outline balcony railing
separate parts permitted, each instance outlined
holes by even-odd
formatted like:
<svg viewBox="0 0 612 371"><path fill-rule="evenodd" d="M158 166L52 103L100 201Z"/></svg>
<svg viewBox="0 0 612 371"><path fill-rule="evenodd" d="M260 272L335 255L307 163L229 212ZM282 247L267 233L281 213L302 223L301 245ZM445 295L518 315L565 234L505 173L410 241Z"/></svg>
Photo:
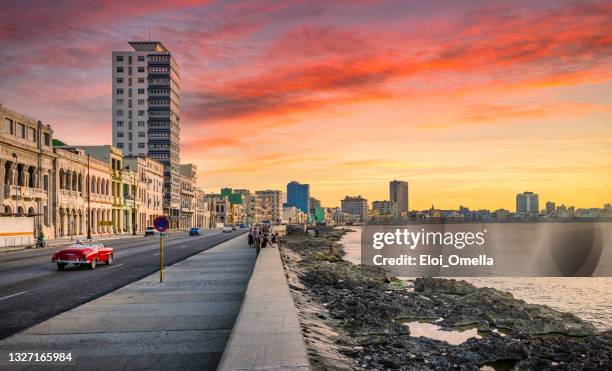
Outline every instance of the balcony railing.
<svg viewBox="0 0 612 371"><path fill-rule="evenodd" d="M47 197L47 191L42 189L22 186L8 185L4 185L4 198L18 197L22 199L38 199Z"/></svg>

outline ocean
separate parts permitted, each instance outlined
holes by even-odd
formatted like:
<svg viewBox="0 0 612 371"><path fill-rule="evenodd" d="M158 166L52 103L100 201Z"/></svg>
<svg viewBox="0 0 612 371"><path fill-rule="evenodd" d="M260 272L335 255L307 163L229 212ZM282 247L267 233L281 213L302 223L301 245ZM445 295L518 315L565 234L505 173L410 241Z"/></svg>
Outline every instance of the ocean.
<svg viewBox="0 0 612 371"><path fill-rule="evenodd" d="M463 279L479 287L491 287L501 290L510 292L516 297L530 303L547 305L555 309L573 313L585 320L592 322L598 329L603 330L612 328L612 277L460 277ZM355 264L361 264L361 226L351 226L356 231L345 234L341 241L346 254L345 259ZM516 225L511 223L496 225L496 233L511 236L516 234ZM610 241L606 241L604 248L610 249ZM612 223L608 223L604 228L608 229L612 227ZM543 228L550 227L542 223ZM533 225L529 228L538 228Z"/></svg>

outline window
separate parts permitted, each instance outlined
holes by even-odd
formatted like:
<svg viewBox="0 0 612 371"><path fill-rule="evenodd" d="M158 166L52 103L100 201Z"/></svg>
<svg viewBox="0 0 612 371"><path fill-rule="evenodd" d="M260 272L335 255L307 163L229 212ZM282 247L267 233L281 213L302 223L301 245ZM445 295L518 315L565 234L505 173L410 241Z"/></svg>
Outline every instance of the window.
<svg viewBox="0 0 612 371"><path fill-rule="evenodd" d="M139 105L143 105L145 104L145 100L143 99L138 99L138 103Z"/></svg>
<svg viewBox="0 0 612 371"><path fill-rule="evenodd" d="M117 144L117 148L124 148L124 144L120 142L118 143Z"/></svg>
<svg viewBox="0 0 612 371"><path fill-rule="evenodd" d="M130 154L133 149L131 141L128 145L128 152L129 150Z"/></svg>
<svg viewBox="0 0 612 371"><path fill-rule="evenodd" d="M145 61L145 57L143 56L138 56L138 60L139 62L143 62Z"/></svg>
<svg viewBox="0 0 612 371"><path fill-rule="evenodd" d="M26 136L26 128L24 124L19 123L18 125L19 127L19 135L20 135L22 139L23 137L25 140Z"/></svg>
<svg viewBox="0 0 612 371"><path fill-rule="evenodd" d="M43 189L46 191L48 191L49 183L49 177L48 175L44 175L43 180Z"/></svg>
<svg viewBox="0 0 612 371"><path fill-rule="evenodd" d="M138 79L138 83L144 84L145 83L145 79L141 77L139 78Z"/></svg>
<svg viewBox="0 0 612 371"><path fill-rule="evenodd" d="M116 123L118 127L122 127L124 123L123 121L117 121Z"/></svg>
<svg viewBox="0 0 612 371"><path fill-rule="evenodd" d="M28 128L28 139L31 141L36 142L36 129L32 128Z"/></svg>
<svg viewBox="0 0 612 371"><path fill-rule="evenodd" d="M123 105L124 101L123 99L117 99L116 102L117 105Z"/></svg>
<svg viewBox="0 0 612 371"><path fill-rule="evenodd" d="M13 120L9 119L10 118L5 118L4 124L4 128L6 132L14 135L15 134L14 131Z"/></svg>
<svg viewBox="0 0 612 371"><path fill-rule="evenodd" d="M138 94L144 94L145 93L145 89L139 88L138 90Z"/></svg>
<svg viewBox="0 0 612 371"><path fill-rule="evenodd" d="M143 117L145 115L145 111L143 110L139 110L138 112L138 116Z"/></svg>
<svg viewBox="0 0 612 371"><path fill-rule="evenodd" d="M117 67L116 70L117 73L122 73L124 72L124 68L122 67Z"/></svg>
<svg viewBox="0 0 612 371"><path fill-rule="evenodd" d="M116 110L116 115L119 116L123 116L124 111L122 110Z"/></svg>
<svg viewBox="0 0 612 371"><path fill-rule="evenodd" d="M117 132L117 137L121 138L124 137L124 132Z"/></svg>
<svg viewBox="0 0 612 371"><path fill-rule="evenodd" d="M145 148L145 143L138 143L138 148Z"/></svg>
<svg viewBox="0 0 612 371"><path fill-rule="evenodd" d="M122 89L116 89L116 94L118 95L122 95L124 92L124 90Z"/></svg>
<svg viewBox="0 0 612 371"><path fill-rule="evenodd" d="M138 71L139 73L143 73L145 72L145 68L143 67L138 67Z"/></svg>
<svg viewBox="0 0 612 371"><path fill-rule="evenodd" d="M130 56L132 55L128 56L128 62L131 66L132 62L132 56Z"/></svg>
<svg viewBox="0 0 612 371"><path fill-rule="evenodd" d="M146 133L144 132L139 132L138 135L140 138L144 138L146 135Z"/></svg>
<svg viewBox="0 0 612 371"><path fill-rule="evenodd" d="M117 78L116 81L118 84L123 84L124 81L123 78Z"/></svg>
<svg viewBox="0 0 612 371"><path fill-rule="evenodd" d="M46 146L50 146L51 144L51 137L49 133L44 133L44 143Z"/></svg>
<svg viewBox="0 0 612 371"><path fill-rule="evenodd" d="M144 127L145 125L145 121L138 121L138 126L140 127Z"/></svg>

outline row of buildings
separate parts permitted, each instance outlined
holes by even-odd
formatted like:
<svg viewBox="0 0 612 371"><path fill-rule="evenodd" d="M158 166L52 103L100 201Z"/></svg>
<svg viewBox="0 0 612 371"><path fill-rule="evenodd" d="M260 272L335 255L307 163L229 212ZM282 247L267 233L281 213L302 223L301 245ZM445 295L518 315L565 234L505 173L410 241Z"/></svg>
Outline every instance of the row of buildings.
<svg viewBox="0 0 612 371"><path fill-rule="evenodd" d="M115 233L141 233L158 216L165 214L164 201L164 164L150 157L139 154L125 155L122 150L111 145L91 146L68 145L53 138L53 131L50 126L0 105L0 118L2 125L0 132L0 182L2 186L0 194L0 213L4 216L33 216L33 228L36 232L41 231L49 238L108 234ZM179 165L179 206L172 222L172 228L188 228L194 226L205 228L214 226L214 217L208 199L202 190L197 187L197 170L194 164Z"/></svg>

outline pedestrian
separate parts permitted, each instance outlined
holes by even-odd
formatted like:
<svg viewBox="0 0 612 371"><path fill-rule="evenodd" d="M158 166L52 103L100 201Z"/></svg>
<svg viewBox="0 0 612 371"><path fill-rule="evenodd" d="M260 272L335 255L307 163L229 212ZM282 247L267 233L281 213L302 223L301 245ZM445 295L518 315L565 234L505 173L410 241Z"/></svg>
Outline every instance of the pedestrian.
<svg viewBox="0 0 612 371"><path fill-rule="evenodd" d="M248 243L250 248L253 248L254 246L254 236L252 228L249 232L248 237Z"/></svg>
<svg viewBox="0 0 612 371"><path fill-rule="evenodd" d="M267 235L264 234L261 239L261 248L266 248L266 246L268 242L268 240Z"/></svg>

